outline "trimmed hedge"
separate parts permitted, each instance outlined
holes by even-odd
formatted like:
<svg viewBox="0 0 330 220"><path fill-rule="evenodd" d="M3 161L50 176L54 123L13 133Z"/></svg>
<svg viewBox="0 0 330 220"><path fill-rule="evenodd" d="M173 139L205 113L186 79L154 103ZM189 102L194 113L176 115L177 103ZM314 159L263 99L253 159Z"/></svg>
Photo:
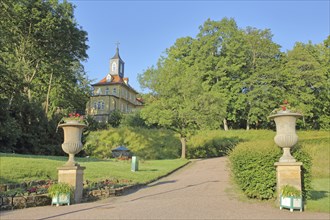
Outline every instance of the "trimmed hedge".
<svg viewBox="0 0 330 220"><path fill-rule="evenodd" d="M237 183L247 197L258 199L271 199L275 198L276 184L276 169L273 163L277 162L282 155L282 150L274 144L272 140L267 141L263 140L261 141L247 142L241 143L231 152L229 157L234 178ZM302 173L302 183L303 197L306 198L311 188L311 157L300 146L296 146L292 152L297 161L303 162Z"/></svg>

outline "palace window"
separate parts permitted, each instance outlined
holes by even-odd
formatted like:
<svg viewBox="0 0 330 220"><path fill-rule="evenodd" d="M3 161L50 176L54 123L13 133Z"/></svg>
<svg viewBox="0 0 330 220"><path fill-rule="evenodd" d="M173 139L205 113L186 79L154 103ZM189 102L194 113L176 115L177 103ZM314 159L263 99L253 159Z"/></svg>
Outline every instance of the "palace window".
<svg viewBox="0 0 330 220"><path fill-rule="evenodd" d="M103 110L105 108L105 104L103 100L101 100L97 102L94 102L94 108L98 110Z"/></svg>
<svg viewBox="0 0 330 220"><path fill-rule="evenodd" d="M117 93L117 89L115 88L113 88L113 94L116 95Z"/></svg>
<svg viewBox="0 0 330 220"><path fill-rule="evenodd" d="M105 90L105 95L109 95L110 93L110 89L107 87Z"/></svg>

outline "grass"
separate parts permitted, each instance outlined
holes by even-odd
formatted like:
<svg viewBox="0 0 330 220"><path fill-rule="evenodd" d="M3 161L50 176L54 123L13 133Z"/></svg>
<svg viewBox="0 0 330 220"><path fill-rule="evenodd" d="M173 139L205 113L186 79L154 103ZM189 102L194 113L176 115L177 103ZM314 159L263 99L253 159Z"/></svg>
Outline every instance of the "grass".
<svg viewBox="0 0 330 220"><path fill-rule="evenodd" d="M313 191L310 193L312 194L311 199L307 201L307 209L310 210L320 212L326 212L330 213L330 185L329 178L322 178L320 179L315 179L312 181Z"/></svg>
<svg viewBox="0 0 330 220"><path fill-rule="evenodd" d="M298 131L299 140L298 143L309 152L312 157L312 183L313 189L312 194L312 198L307 201L307 211L330 212L330 192L330 151L329 144L330 136L328 131ZM181 166L188 162L187 160L152 160L140 161L139 168L139 172L130 172L130 163L126 161L106 160L102 160L90 158L75 158L78 163L86 167L84 178L85 180L96 181L115 178L129 180L135 183L145 183L164 175ZM0 184L7 183L20 183L25 181L50 179L57 180L57 168L64 164L68 157L42 156L23 155L11 154L0 154ZM203 131L200 135L205 139L211 139L216 136L226 138L238 138L242 141L251 143L261 141L265 144L271 144L275 146L273 139L277 132L268 130L252 130L248 131L242 130L218 131Z"/></svg>
<svg viewBox="0 0 330 220"><path fill-rule="evenodd" d="M86 167L84 174L84 180L97 181L108 179L129 180L134 184L137 183L146 183L159 177L167 174L189 162L186 160L177 159L171 160L149 160L145 161L141 160L139 164L139 172L130 172L131 166L130 161L110 160L104 160L85 158L75 158L80 165ZM21 155L13 154L0 154L0 184L9 183L20 183L29 181L44 180L50 179L57 180L57 168L63 165L66 161L68 157L44 156Z"/></svg>

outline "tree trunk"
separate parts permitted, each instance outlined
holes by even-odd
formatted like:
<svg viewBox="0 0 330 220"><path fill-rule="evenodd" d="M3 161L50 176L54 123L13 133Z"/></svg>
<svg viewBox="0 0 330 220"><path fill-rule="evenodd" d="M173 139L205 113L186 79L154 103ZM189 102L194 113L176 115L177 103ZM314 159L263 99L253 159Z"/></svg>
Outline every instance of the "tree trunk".
<svg viewBox="0 0 330 220"><path fill-rule="evenodd" d="M53 71L51 71L51 73L49 81L47 94L46 99L45 109L45 113L46 115L48 114L49 106L49 99L51 87L53 75Z"/></svg>
<svg viewBox="0 0 330 220"><path fill-rule="evenodd" d="M224 129L226 131L228 131L228 126L226 118L223 119Z"/></svg>
<svg viewBox="0 0 330 220"><path fill-rule="evenodd" d="M186 158L186 137L182 136L180 136L181 145L182 147L182 151L181 158L184 159Z"/></svg>
<svg viewBox="0 0 330 220"><path fill-rule="evenodd" d="M249 125L249 121L247 119L246 130L249 130L250 129Z"/></svg>

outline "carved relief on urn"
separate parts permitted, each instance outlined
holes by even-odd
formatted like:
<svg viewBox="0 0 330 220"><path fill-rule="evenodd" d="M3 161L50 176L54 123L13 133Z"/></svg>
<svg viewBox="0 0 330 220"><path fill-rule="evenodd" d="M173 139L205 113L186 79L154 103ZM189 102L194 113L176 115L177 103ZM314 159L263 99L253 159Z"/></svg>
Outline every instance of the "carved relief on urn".
<svg viewBox="0 0 330 220"><path fill-rule="evenodd" d="M63 151L69 155L69 159L68 160L64 166L78 166L78 165L74 160L74 155L78 153L82 150L83 145L81 141L83 129L88 125L84 124L82 120L75 120L79 115L79 119L83 118L79 114L78 116L74 115L64 120L65 123L58 125L58 127L62 128L64 132L64 141L62 145L62 147Z"/></svg>

